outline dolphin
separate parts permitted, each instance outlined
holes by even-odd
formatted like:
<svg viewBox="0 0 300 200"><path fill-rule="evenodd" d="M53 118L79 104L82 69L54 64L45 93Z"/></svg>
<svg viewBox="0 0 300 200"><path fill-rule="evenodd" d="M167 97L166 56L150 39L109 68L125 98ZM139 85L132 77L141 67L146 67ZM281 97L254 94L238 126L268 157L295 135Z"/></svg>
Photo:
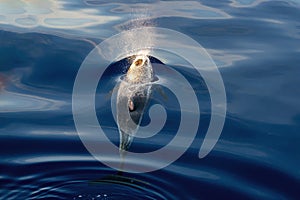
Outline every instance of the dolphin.
<svg viewBox="0 0 300 200"><path fill-rule="evenodd" d="M126 74L120 84L117 93L116 113L117 121L120 137L119 150L121 155L127 150L128 150L137 131L141 122L145 108L151 95L151 83L154 77L153 70L149 57L145 55L138 55L133 57L132 62Z"/></svg>

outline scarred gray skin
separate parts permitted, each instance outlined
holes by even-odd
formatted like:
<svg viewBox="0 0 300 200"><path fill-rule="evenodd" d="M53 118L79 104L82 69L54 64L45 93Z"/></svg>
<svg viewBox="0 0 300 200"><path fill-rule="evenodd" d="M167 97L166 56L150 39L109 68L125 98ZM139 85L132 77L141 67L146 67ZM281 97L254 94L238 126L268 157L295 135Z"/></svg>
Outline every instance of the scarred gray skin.
<svg viewBox="0 0 300 200"><path fill-rule="evenodd" d="M151 63L148 56L142 55L137 55L134 59L128 71L125 76L124 80L120 83L117 95L117 104L116 108L117 120L120 136L120 142L119 146L120 154L127 150L132 142L133 138L137 131L144 113L145 108L147 105L149 98L151 94L151 82L153 79L153 71Z"/></svg>

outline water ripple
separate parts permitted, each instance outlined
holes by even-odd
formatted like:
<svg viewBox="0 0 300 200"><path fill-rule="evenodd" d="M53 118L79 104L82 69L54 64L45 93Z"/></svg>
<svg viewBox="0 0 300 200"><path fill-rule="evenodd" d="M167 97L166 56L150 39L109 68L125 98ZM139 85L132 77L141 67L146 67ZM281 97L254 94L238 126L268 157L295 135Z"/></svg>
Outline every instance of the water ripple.
<svg viewBox="0 0 300 200"><path fill-rule="evenodd" d="M66 104L65 102L61 101L44 98L43 97L17 93L11 92L2 92L1 94L0 107L0 113L20 112L37 111L39 112L44 111L53 111L61 109L61 107L65 106ZM16 99L12 102L11 99Z"/></svg>

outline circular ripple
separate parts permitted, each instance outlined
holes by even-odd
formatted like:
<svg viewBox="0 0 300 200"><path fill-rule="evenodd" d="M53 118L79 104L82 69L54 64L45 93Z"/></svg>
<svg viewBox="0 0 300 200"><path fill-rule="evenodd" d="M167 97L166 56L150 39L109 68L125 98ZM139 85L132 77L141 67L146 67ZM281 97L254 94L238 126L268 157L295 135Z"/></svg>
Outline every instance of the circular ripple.
<svg viewBox="0 0 300 200"><path fill-rule="evenodd" d="M7 176L2 178L2 180L5 185L0 193L0 196L4 199L169 199L173 197L162 189L152 184L157 181L155 177L145 176L134 177L129 174L122 174L98 165L95 161L82 162L78 161L72 161L70 162L50 162L36 163L25 165L21 164L12 166L17 170L22 169L23 176L17 177L18 176L12 177Z"/></svg>

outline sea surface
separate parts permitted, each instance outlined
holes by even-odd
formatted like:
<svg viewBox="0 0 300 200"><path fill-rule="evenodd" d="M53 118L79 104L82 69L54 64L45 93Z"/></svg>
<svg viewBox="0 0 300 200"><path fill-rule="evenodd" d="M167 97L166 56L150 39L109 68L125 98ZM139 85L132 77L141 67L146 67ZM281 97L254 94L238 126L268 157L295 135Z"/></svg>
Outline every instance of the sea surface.
<svg viewBox="0 0 300 200"><path fill-rule="evenodd" d="M77 199L251 199L300 199L300 24L300 1L237 0L219 1L140 1L46 0L0 0L0 199ZM75 78L82 63L89 54L98 44L114 35L126 30L142 27L158 27L170 29L182 33L196 41L206 50L218 68L225 86L227 107L224 127L220 137L213 149L206 157L199 159L198 153L210 123L211 115L211 106L210 95L203 77L187 66L185 62L177 62L178 56L164 54L164 60L159 55L150 61L167 64L186 78L193 88L199 103L201 118L196 136L187 151L176 161L164 168L149 173L121 173L97 160L85 147L79 136L73 119L72 104L72 95ZM117 62L113 61L102 76L95 95L95 108L99 122L111 142L118 146L119 140L118 127L111 112L111 91L129 67L124 59ZM130 150L140 153L154 151L165 146L175 137L180 121L180 103L171 91L161 85L163 92L155 91L149 105L158 103L166 108L167 120L163 130L151 138L140 138L134 139ZM172 86L181 84L165 70L156 77ZM141 124L150 123L149 114L146 110ZM91 141L95 140L100 145L105 145L107 141L97 141L92 133L88 133ZM155 165L159 162L154 159L146 163L135 163L139 165ZM169 45L175 48L182 48L174 42ZM107 162L113 162L107 154ZM90 74L90 79L97 78Z"/></svg>

